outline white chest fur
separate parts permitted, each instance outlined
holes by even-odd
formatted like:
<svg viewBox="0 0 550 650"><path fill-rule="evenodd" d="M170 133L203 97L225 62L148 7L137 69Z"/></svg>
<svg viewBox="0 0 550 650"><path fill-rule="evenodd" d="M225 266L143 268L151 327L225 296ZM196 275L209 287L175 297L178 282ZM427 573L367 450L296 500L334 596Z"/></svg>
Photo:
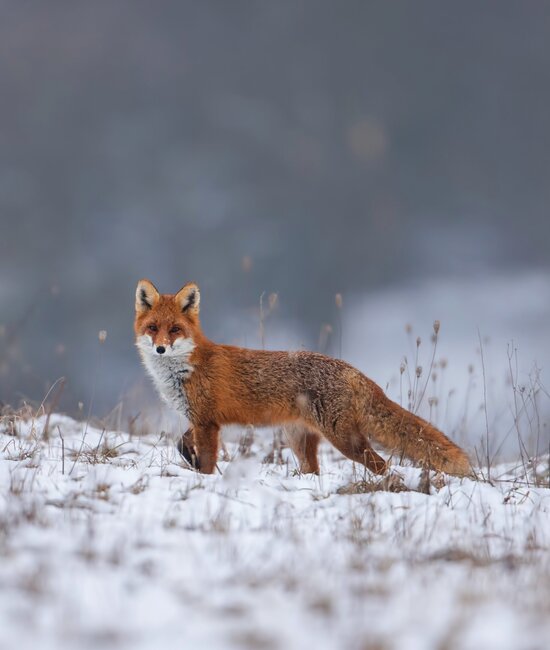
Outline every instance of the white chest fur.
<svg viewBox="0 0 550 650"><path fill-rule="evenodd" d="M154 349L150 337L146 335L139 338L136 344L145 367L152 379L163 401L171 407L184 414L188 415L188 404L184 383L193 370L193 366L188 361L194 346L192 339L178 339L174 348L168 348L165 354L160 355Z"/></svg>

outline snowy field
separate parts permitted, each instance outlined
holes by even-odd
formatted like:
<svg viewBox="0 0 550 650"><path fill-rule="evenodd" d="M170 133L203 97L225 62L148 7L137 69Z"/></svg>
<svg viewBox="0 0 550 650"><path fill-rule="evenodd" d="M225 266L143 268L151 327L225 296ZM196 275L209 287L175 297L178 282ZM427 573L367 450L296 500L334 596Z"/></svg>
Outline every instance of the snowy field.
<svg viewBox="0 0 550 650"><path fill-rule="evenodd" d="M157 431L139 436L99 429L53 414L45 432L46 418L3 417L0 425L0 649L122 648L141 649L171 648L320 649L530 649L547 648L550 637L550 497L547 455L534 465L492 467L492 483L435 476L426 478L417 467L399 467L381 486L326 445L322 447L322 477L299 476L290 450L282 448L279 463L265 461L273 447L271 432L257 432L253 443L229 431L225 455L215 476L202 476L181 465L171 436Z"/></svg>

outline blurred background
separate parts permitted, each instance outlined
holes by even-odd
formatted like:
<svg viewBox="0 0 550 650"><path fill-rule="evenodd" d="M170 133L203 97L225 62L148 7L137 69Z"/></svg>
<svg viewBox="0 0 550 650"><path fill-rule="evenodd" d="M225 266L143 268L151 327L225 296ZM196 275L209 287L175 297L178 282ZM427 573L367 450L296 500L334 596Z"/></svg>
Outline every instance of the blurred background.
<svg viewBox="0 0 550 650"><path fill-rule="evenodd" d="M544 399L550 312L550 119L550 9L546 3L492 2L377 2L321 0L202 2L45 2L7 0L0 3L0 401L16 405L26 398L39 403L56 378L67 378L60 405L73 412L79 403L101 416L125 400L129 410L137 408L130 398L141 381L143 395L156 402L133 348L133 305L136 280L148 276L162 292L174 292L191 279L201 285L203 328L215 341L255 346L319 349L350 360L404 402L400 364L430 366L432 321L442 321L435 359L449 375L440 392L478 390L471 409L480 407L482 383L495 397L494 413L506 413L514 384L509 357L515 362L517 383L535 381ZM462 405L447 423L456 428ZM417 335L421 336L420 359L415 359ZM98 331L107 330L106 342L98 342Z"/></svg>

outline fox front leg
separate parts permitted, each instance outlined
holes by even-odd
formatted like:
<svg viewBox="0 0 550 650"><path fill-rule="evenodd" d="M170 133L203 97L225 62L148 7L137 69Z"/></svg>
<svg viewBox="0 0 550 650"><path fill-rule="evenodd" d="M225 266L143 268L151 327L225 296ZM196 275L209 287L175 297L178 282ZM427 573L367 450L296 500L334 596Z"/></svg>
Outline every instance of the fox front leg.
<svg viewBox="0 0 550 650"><path fill-rule="evenodd" d="M194 444L194 437L192 428L189 428L180 439L177 444L177 449L180 454L191 467L200 471L199 459Z"/></svg>
<svg viewBox="0 0 550 650"><path fill-rule="evenodd" d="M194 447L196 451L198 463L196 467L201 472L207 474L211 474L215 471L218 454L219 444L219 435L220 427L216 424L210 423L205 425L198 425L193 427L193 435Z"/></svg>

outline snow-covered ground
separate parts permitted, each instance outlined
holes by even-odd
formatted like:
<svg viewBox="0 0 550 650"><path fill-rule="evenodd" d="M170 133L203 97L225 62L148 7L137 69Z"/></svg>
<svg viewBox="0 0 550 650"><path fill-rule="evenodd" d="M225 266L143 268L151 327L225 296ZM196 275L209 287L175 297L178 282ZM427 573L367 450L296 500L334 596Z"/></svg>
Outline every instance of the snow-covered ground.
<svg viewBox="0 0 550 650"><path fill-rule="evenodd" d="M391 484L409 488L402 491L372 491L374 480L326 445L322 449L322 476L298 476L292 454L284 448L282 465L262 461L271 448L271 434L258 432L249 457L238 452L238 440L226 443L231 462L220 461L217 475L203 476L183 467L170 436L157 431L139 436L106 431L54 414L44 437L45 418L2 418L0 440L0 649L162 648L329 649L547 649L550 636L550 492L548 486L548 456L535 466L503 466L491 468L492 483L433 476L427 493L420 491L421 471L412 467L399 467Z"/></svg>

